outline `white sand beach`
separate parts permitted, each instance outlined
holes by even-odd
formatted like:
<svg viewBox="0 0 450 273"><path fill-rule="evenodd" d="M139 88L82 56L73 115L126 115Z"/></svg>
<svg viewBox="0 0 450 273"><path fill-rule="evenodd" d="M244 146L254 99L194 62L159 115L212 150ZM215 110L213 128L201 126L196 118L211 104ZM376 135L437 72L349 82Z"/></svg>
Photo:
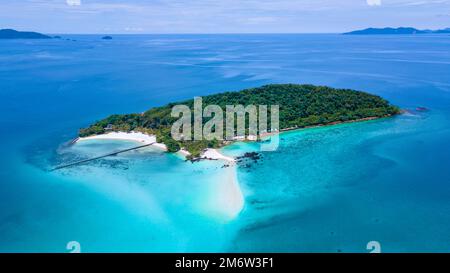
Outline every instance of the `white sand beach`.
<svg viewBox="0 0 450 273"><path fill-rule="evenodd" d="M178 155L179 154L184 157L186 157L190 155L190 154L187 150L183 149L181 149L178 151Z"/></svg>
<svg viewBox="0 0 450 273"><path fill-rule="evenodd" d="M244 197L238 182L237 175L237 167L235 163L232 163L231 166L223 169L223 176L222 174L216 178L219 182L216 189L216 195L214 196L214 200L215 204L220 210L227 218L232 219L236 217L240 213L244 207Z"/></svg>
<svg viewBox="0 0 450 273"><path fill-rule="evenodd" d="M157 147L164 150L168 150L165 144L159 143L156 142L156 136L152 135L148 135L140 132L129 132L131 133L123 132L111 132L109 133L100 135L96 135L87 137L81 137L76 140L76 142L79 142L89 140L122 140L133 141L138 142L144 145L153 143L153 145L151 146Z"/></svg>
<svg viewBox="0 0 450 273"><path fill-rule="evenodd" d="M216 149L208 149L202 154L202 158L217 160L223 160L231 162L235 162L235 159L231 157L226 156L221 153Z"/></svg>
<svg viewBox="0 0 450 273"><path fill-rule="evenodd" d="M133 141L138 142L144 145L153 143L155 144L151 145L167 151L166 145L162 143L156 143L156 136L152 135L145 134L140 132L111 132L105 134L97 135L86 137L82 137L78 138L75 142L80 142L88 140L122 140ZM218 160L223 160L231 162L235 162L234 158L226 156L222 154L216 149L206 149L206 151L202 154L201 158L207 159ZM185 157L191 154L187 151L182 148L179 152L179 154Z"/></svg>
<svg viewBox="0 0 450 273"><path fill-rule="evenodd" d="M234 219L241 212L244 207L244 197L240 187L237 175L237 168L236 161L234 158L223 155L218 149L208 149L202 154L201 158L213 160L222 160L226 162L228 166L222 169L219 175L214 178L218 180L218 182L213 199L216 208L220 208L220 213L228 219Z"/></svg>
<svg viewBox="0 0 450 273"><path fill-rule="evenodd" d="M244 198L237 179L237 167L234 158L223 155L216 149L206 149L200 157L204 159L227 161L228 167L224 168L216 178L218 183L216 188L214 189L214 193L211 197L212 207L218 208L217 213L224 216L228 219L233 219L240 213L244 206ZM111 133L80 138L79 138L74 142L76 143L89 140L119 140L134 141L142 144L142 145L154 143L152 146L167 150L167 146L161 143L156 143L156 137L153 135L149 135L139 132L132 132L128 133L124 132L109 132ZM183 149L176 154L184 158L191 154L187 151Z"/></svg>
<svg viewBox="0 0 450 273"><path fill-rule="evenodd" d="M223 155L219 150L215 149L211 149L209 148L204 151L200 157L201 159L218 160L222 160L227 161L231 163L235 162L235 160L234 158ZM178 150L178 155L185 157L189 156L190 154L187 150L183 149L182 148L179 152Z"/></svg>

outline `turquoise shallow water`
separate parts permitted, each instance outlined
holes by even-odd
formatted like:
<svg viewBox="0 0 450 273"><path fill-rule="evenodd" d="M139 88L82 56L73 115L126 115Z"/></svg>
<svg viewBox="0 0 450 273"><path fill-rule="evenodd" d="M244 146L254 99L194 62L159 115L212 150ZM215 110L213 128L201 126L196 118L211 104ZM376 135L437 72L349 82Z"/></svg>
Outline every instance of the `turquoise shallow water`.
<svg viewBox="0 0 450 273"><path fill-rule="evenodd" d="M78 241L85 252L215 252L219 251L244 252L366 252L367 241L379 241L384 252L450 252L450 173L448 169L450 161L450 36L353 37L334 35L157 35L152 36L118 36L112 41L102 41L98 36L72 36L78 41L1 41L0 47L0 143L2 150L0 161L0 252L66 252L67 241ZM64 171L48 172L50 168L64 161L102 154L107 151L134 146L131 142L88 142L70 148L66 143L76 136L77 129L112 113L140 112L152 106L205 94L266 84L287 82L317 84L359 89L381 95L403 108L414 110L419 105L431 110L383 120L283 133L278 151L262 153L262 160L257 163L241 164L238 169L238 179L245 198L244 210L234 219L225 218L216 202L220 194L216 190L224 171L221 162L186 163L175 155L167 155L151 148L106 159ZM259 144L238 143L224 149L224 154L239 155L246 151L259 150Z"/></svg>
<svg viewBox="0 0 450 273"><path fill-rule="evenodd" d="M265 153L262 161L242 172L239 179L243 185L249 206L241 215L246 221L246 226L235 241L233 250L238 251L260 251L265 252L275 249L291 252L363 252L369 241L379 241L385 251L393 252L416 251L448 251L446 243L448 234L445 227L449 224L447 201L449 190L447 175L449 171L435 163L449 161L449 148L442 144L448 139L448 123L439 130L430 128L437 117L431 113L418 116L402 116L394 119L285 133L282 137L281 146L277 152ZM432 147L440 150L431 152Z"/></svg>

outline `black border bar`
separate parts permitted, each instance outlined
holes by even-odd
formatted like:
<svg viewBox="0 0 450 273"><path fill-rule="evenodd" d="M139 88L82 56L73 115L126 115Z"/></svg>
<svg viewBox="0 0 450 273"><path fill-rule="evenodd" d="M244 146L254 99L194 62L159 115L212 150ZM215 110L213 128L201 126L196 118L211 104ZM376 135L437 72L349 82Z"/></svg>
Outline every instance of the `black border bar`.
<svg viewBox="0 0 450 273"><path fill-rule="evenodd" d="M33 269L52 270L63 272L69 269L79 272L86 272L98 269L103 271L107 269L129 272L175 272L260 272L338 272L338 270L350 270L354 269L360 272L370 271L386 272L392 269L393 264L401 265L402 271L410 268L414 270L424 265L435 267L441 263L446 268L450 259L450 254L322 254L282 254L278 253L220 254L98 254L85 254L0 254L0 261L2 268L9 266L17 270L23 267ZM204 266L205 262L199 260L208 261L208 267ZM183 267L177 267L180 263L182 260Z"/></svg>

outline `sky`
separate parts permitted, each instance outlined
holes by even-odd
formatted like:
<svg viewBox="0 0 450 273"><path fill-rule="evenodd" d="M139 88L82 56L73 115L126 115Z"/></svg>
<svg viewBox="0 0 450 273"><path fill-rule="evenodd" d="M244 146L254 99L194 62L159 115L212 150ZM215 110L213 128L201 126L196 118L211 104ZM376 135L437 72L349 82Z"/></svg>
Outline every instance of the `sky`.
<svg viewBox="0 0 450 273"><path fill-rule="evenodd" d="M370 27L390 27L409 26L424 29L450 28L450 0L12 0L0 0L0 28L10 28L48 33L107 34L191 33L335 33Z"/></svg>

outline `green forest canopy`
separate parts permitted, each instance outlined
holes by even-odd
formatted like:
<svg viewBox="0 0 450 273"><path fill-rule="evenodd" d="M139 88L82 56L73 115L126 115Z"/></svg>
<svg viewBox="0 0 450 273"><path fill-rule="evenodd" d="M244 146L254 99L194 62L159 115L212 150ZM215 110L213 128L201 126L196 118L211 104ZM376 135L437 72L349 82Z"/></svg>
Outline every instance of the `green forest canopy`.
<svg viewBox="0 0 450 273"><path fill-rule="evenodd" d="M203 97L203 107L214 104L220 106L225 110L226 105L269 105L279 105L280 129L293 128L300 128L317 125L324 125L339 122L345 122L368 118L379 118L391 116L399 113L400 109L379 96L348 89L336 89L323 86L288 84L273 84L255 88L247 89L236 92L227 92ZM166 144L170 152L176 152L182 147L188 150L194 157L199 156L203 149L220 147L224 142L218 140L206 141L175 141L171 136L171 126L178 118L171 118L171 110L174 105L186 105L193 109L193 99L153 108L141 114L112 115L91 125L79 131L79 136L83 137L105 133L108 126L111 131L139 131L157 136L157 141ZM204 123L210 119L204 119Z"/></svg>

